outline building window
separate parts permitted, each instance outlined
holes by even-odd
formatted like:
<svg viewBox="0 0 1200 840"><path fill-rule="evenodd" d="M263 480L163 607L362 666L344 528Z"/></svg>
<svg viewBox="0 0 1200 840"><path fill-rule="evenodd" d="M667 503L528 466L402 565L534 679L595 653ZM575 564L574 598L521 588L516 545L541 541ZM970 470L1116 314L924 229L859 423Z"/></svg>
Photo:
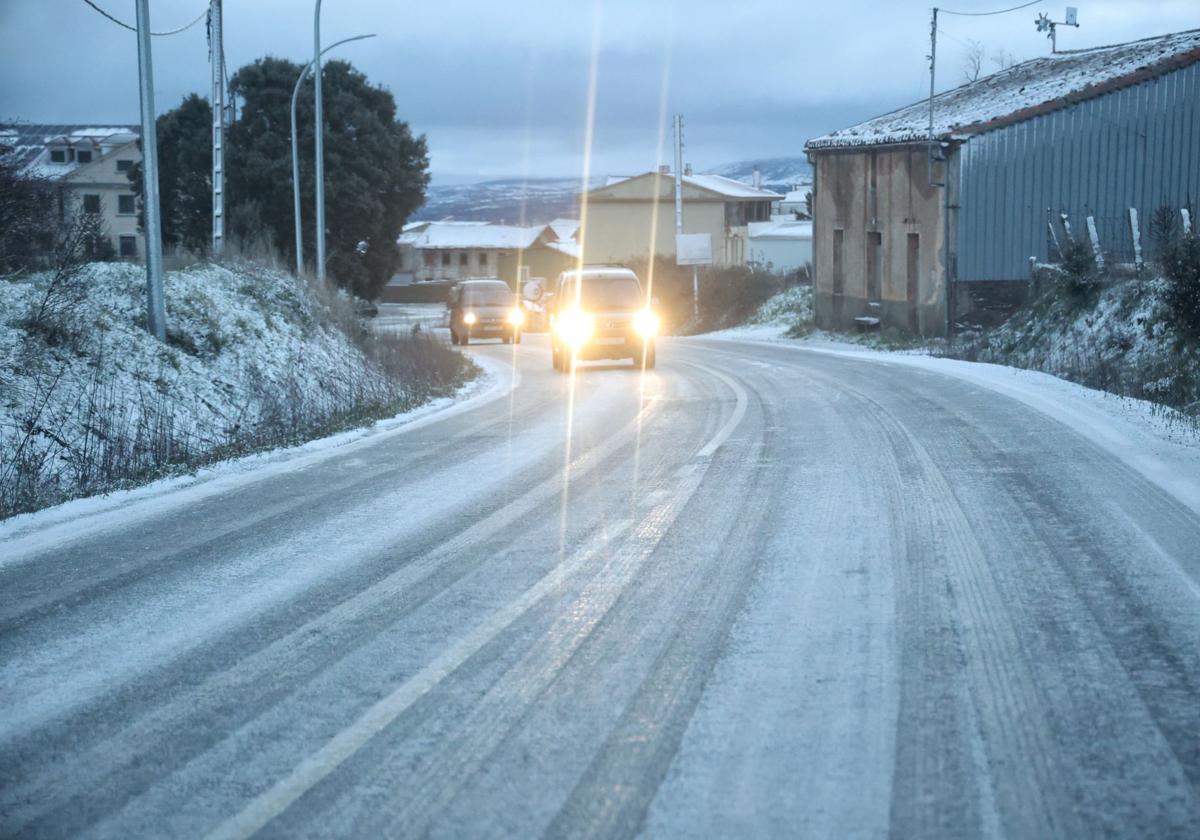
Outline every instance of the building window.
<svg viewBox="0 0 1200 840"><path fill-rule="evenodd" d="M459 266L465 267L469 265L469 254L465 251L460 253L459 258Z"/></svg>
<svg viewBox="0 0 1200 840"><path fill-rule="evenodd" d="M442 267L449 267L451 264L451 253L448 251L442 253Z"/></svg>
<svg viewBox="0 0 1200 840"><path fill-rule="evenodd" d="M82 200L83 212L89 214L99 214L101 211L101 203L99 194L84 194Z"/></svg>
<svg viewBox="0 0 1200 840"><path fill-rule="evenodd" d="M132 235L123 235L119 237L119 256L124 257L138 257L137 241L137 237Z"/></svg>
<svg viewBox="0 0 1200 840"><path fill-rule="evenodd" d="M77 162L83 164L90 163L93 158L93 153L89 150L79 150L76 154L76 158Z"/></svg>
<svg viewBox="0 0 1200 840"><path fill-rule="evenodd" d="M486 252L481 252L478 256L478 265L481 267L487 267L488 263L488 256Z"/></svg>
<svg viewBox="0 0 1200 840"><path fill-rule="evenodd" d="M867 283L866 296L868 301L879 301L881 297L882 255L882 237L880 232L873 231L867 233Z"/></svg>
<svg viewBox="0 0 1200 840"><path fill-rule="evenodd" d="M914 304L918 298L919 288L918 284L919 272L919 233L908 233L907 239L906 299Z"/></svg>
<svg viewBox="0 0 1200 840"><path fill-rule="evenodd" d="M431 268L436 265L436 256L434 252L426 250L428 251L423 251L423 257L424 265Z"/></svg>
<svg viewBox="0 0 1200 840"><path fill-rule="evenodd" d="M122 173L128 173L133 168L133 161L128 159L116 160L116 171Z"/></svg>
<svg viewBox="0 0 1200 840"><path fill-rule="evenodd" d="M131 194L122 194L118 196L118 213L124 215L131 215L136 212L135 203L135 196Z"/></svg>
<svg viewBox="0 0 1200 840"><path fill-rule="evenodd" d="M844 264L843 255L844 233L843 229L834 229L833 234L832 277L834 295L842 295L844 290Z"/></svg>
<svg viewBox="0 0 1200 840"><path fill-rule="evenodd" d="M54 163L66 163L66 151L62 149L53 149L50 153L50 160Z"/></svg>

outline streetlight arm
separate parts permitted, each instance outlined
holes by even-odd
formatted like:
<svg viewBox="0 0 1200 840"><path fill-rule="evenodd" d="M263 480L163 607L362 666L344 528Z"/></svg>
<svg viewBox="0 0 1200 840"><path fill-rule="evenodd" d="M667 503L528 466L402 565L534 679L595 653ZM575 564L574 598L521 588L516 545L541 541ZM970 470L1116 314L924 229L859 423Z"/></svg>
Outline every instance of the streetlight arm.
<svg viewBox="0 0 1200 840"><path fill-rule="evenodd" d="M295 234L296 244L296 266L298 275L304 274L303 250L301 228L301 207L299 189L298 135L296 117L296 109L298 96L302 83L312 70L314 61L310 61L300 73L293 90L290 115L291 119L291 134L293 181ZM345 43L376 37L375 34L366 34L343 39L325 48L320 52L323 54Z"/></svg>

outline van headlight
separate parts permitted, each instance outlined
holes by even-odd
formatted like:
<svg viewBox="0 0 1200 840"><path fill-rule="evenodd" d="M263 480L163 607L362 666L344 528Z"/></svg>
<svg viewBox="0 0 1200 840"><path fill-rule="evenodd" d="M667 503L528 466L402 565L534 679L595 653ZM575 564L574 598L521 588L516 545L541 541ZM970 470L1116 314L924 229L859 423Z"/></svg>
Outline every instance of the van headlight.
<svg viewBox="0 0 1200 840"><path fill-rule="evenodd" d="M560 336L568 345L579 346L587 342L591 337L594 331L594 321L591 316L577 309L572 309L561 314L555 321L555 328Z"/></svg>
<svg viewBox="0 0 1200 840"><path fill-rule="evenodd" d="M633 322L636 332L643 338L650 338L657 334L659 330L660 324L658 316L649 310L641 310L635 314Z"/></svg>
<svg viewBox="0 0 1200 840"><path fill-rule="evenodd" d="M525 318L524 312L519 308L514 307L509 313L507 319L509 324L513 326L520 326L523 322Z"/></svg>
<svg viewBox="0 0 1200 840"><path fill-rule="evenodd" d="M474 325L477 321L477 317L474 312L467 311L463 316L463 322L469 326Z"/></svg>

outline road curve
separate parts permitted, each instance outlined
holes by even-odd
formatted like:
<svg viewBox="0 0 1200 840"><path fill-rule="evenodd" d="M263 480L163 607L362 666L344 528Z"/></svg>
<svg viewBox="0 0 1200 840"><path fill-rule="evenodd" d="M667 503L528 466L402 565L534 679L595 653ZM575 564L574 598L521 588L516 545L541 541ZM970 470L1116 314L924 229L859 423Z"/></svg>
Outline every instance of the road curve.
<svg viewBox="0 0 1200 840"><path fill-rule="evenodd" d="M0 831L2 836L735 837L1200 836L1200 518L1080 434L1014 400L939 373L764 345L697 339L663 341L656 372L593 364L569 378L551 372L545 342L531 336L521 347L473 346L470 352L518 365L521 383L502 399L263 479L16 557L0 545Z"/></svg>

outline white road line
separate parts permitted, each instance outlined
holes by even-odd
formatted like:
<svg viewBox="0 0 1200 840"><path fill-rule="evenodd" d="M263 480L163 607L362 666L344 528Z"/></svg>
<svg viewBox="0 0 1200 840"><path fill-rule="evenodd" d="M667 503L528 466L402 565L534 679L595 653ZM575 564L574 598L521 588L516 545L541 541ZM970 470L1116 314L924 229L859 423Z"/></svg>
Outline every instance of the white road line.
<svg viewBox="0 0 1200 840"><path fill-rule="evenodd" d="M501 632L631 527L632 521L622 520L587 541L584 547L513 601L496 612L419 672L373 706L357 720L304 760L285 777L249 802L240 812L223 822L207 835L207 840L239 840L253 836L319 783ZM732 379L704 365L686 363L718 378L734 392L737 402L731 417L697 453L696 458L707 459L726 441L745 416L748 400L747 392ZM691 478L678 493L685 498L699 485L704 473L692 470L680 477Z"/></svg>
<svg viewBox="0 0 1200 840"><path fill-rule="evenodd" d="M247 838L256 833L332 772L446 677L458 668L501 632L631 527L632 521L624 520L616 523L589 540L585 546L513 601L495 613L398 688L375 704L355 722L298 765L289 775L251 801L237 814L224 822L208 835L208 840Z"/></svg>
<svg viewBox="0 0 1200 840"><path fill-rule="evenodd" d="M736 381L714 369L707 366L689 362L688 364L703 370L719 379L734 392L736 399L736 405L730 418L707 443L697 453L696 457L704 459L711 457L719 447L723 445L742 420L746 412L748 401L747 393Z"/></svg>

